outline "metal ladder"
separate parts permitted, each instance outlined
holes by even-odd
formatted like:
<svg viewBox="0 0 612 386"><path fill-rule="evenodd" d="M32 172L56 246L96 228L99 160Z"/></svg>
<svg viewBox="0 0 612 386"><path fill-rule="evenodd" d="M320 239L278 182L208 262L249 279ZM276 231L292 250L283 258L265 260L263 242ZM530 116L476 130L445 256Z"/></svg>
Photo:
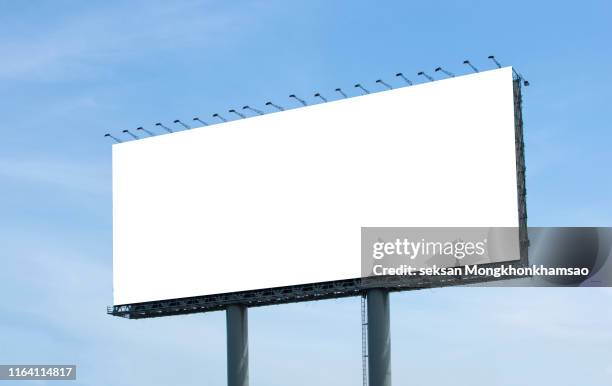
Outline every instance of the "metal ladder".
<svg viewBox="0 0 612 386"><path fill-rule="evenodd" d="M365 292L361 296L361 312L362 334L362 366L363 386L368 386L368 363L367 330L368 326L367 319L367 296Z"/></svg>

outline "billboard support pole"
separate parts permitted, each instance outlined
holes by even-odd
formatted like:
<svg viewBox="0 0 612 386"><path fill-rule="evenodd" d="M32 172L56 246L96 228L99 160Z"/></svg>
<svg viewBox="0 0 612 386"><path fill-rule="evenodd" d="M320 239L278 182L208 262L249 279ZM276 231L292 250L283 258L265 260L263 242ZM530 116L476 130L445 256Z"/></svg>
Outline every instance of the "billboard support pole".
<svg viewBox="0 0 612 386"><path fill-rule="evenodd" d="M391 386L391 360L390 327L389 292L386 289L376 288L367 290L367 308L368 354L368 364L369 386Z"/></svg>
<svg viewBox="0 0 612 386"><path fill-rule="evenodd" d="M249 386L248 367L248 312L247 306L233 304L226 307L226 315L227 341L227 372L228 386Z"/></svg>

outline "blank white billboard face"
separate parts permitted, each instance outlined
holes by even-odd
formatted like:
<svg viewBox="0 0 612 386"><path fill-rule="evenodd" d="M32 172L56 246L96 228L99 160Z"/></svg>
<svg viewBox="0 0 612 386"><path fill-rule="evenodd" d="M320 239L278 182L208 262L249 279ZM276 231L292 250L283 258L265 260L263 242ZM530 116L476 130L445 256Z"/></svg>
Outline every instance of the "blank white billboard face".
<svg viewBox="0 0 612 386"><path fill-rule="evenodd" d="M512 76L511 67L496 70L367 95L114 145L113 150L113 182L114 304L123 304L347 279L361 277L360 227L518 227L518 211Z"/></svg>

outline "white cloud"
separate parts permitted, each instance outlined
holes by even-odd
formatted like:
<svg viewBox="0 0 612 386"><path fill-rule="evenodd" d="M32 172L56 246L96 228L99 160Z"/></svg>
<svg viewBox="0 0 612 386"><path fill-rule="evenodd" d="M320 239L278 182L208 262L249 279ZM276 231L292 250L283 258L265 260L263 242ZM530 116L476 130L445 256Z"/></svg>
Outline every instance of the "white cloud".
<svg viewBox="0 0 612 386"><path fill-rule="evenodd" d="M76 250L46 242L32 243L29 235L14 236L4 251L11 256L0 256L4 263L0 278L3 293L13 295L4 298L1 308L3 317L0 321L0 346L14 348L0 352L0 363L12 363L17 359L33 363L77 363L80 385L131 385L144 383L154 385L169 384L200 385L203 378L217 384L224 378L224 321L222 312L215 314L147 320L126 320L106 315L105 308L112 300L110 256L105 260L92 251ZM201 374L197 377L193 376L194 368Z"/></svg>
<svg viewBox="0 0 612 386"><path fill-rule="evenodd" d="M189 55L188 49L195 47L201 49L213 44L220 44L224 37L229 37L236 27L245 23L245 14L238 9L220 11L208 2L198 1L181 2L138 2L118 7L104 6L60 18L53 24L40 26L17 24L16 29L0 40L0 51L7 53L0 62L0 79L17 80L49 80L83 78L108 71L107 66L152 53L156 54L156 60L164 60L159 55L168 49L185 49L184 55Z"/></svg>
<svg viewBox="0 0 612 386"><path fill-rule="evenodd" d="M98 194L110 194L110 175L107 167L103 165L93 163L89 164L67 160L49 159L18 159L0 158L0 178L4 178L16 180L20 183L32 183L41 185L45 188L57 188L80 192Z"/></svg>
<svg viewBox="0 0 612 386"><path fill-rule="evenodd" d="M600 307L607 302L612 294L612 288L571 288L533 288L511 289L497 289L507 291L500 294L495 302L488 303L488 316L496 323L500 324L502 328L506 328L528 332L529 336L554 340L558 342L573 342L581 345L588 341L592 344L612 344L612 332L606 326L612 325L612 312L606 307ZM502 296L505 293L514 296Z"/></svg>

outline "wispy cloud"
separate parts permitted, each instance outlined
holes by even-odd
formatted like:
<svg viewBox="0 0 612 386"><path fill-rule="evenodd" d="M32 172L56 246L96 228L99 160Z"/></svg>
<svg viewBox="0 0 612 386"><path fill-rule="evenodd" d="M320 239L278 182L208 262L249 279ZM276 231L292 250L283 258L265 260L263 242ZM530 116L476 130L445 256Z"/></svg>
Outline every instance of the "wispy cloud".
<svg viewBox="0 0 612 386"><path fill-rule="evenodd" d="M130 61L155 52L159 61L164 59L159 56L164 50L187 49L191 47L204 48L213 43L219 44L225 36L230 36L232 31L247 20L239 8L229 13L227 9L219 10L202 1L184 1L180 2L134 2L120 6L100 5L106 3L98 3L87 11L70 14L68 6L64 16L53 24L35 25L26 23L15 25L16 30L6 31L4 38L0 38L0 50L5 53L0 64L0 79L13 80L51 80L89 77L107 71L107 66L120 62Z"/></svg>
<svg viewBox="0 0 612 386"><path fill-rule="evenodd" d="M108 168L104 165L92 163L86 164L69 160L47 159L12 159L0 158L0 179L8 179L13 180L20 184L36 184L41 185L41 190L52 188L81 192L99 194L110 194L110 176Z"/></svg>
<svg viewBox="0 0 612 386"><path fill-rule="evenodd" d="M0 257L4 263L0 276L0 285L4 294L10 293L16 296L5 296L0 307L0 347L14 347L10 350L0 350L0 363L12 363L16 361L47 363L75 363L79 368L79 385L115 384L119 385L154 384L197 384L190 370L200 367L204 379L220 381L224 377L223 356L217 353L224 345L224 321L221 312L207 317L181 317L162 320L133 321L111 317L105 314L105 308L112 300L110 256L102 258L97 251L84 250L48 240L33 243L29 234L13 234L11 239L4 242ZM171 366L165 366L170 359L176 362ZM4 253L12 255L11 259L5 258ZM175 360L180 352L181 360ZM31 280L32 276L41 280Z"/></svg>
<svg viewBox="0 0 612 386"><path fill-rule="evenodd" d="M612 295L612 289L606 288L526 288L522 289L512 289L512 294L517 296L498 296L499 300L489 305L491 309L488 314L490 318L501 326L514 330L528 331L534 337L553 340L558 342L600 344L609 345L612 341L612 333L608 327L612 322L612 311L592 305L605 303ZM510 295L510 290L506 289L506 294ZM589 301L584 300L588 294Z"/></svg>

